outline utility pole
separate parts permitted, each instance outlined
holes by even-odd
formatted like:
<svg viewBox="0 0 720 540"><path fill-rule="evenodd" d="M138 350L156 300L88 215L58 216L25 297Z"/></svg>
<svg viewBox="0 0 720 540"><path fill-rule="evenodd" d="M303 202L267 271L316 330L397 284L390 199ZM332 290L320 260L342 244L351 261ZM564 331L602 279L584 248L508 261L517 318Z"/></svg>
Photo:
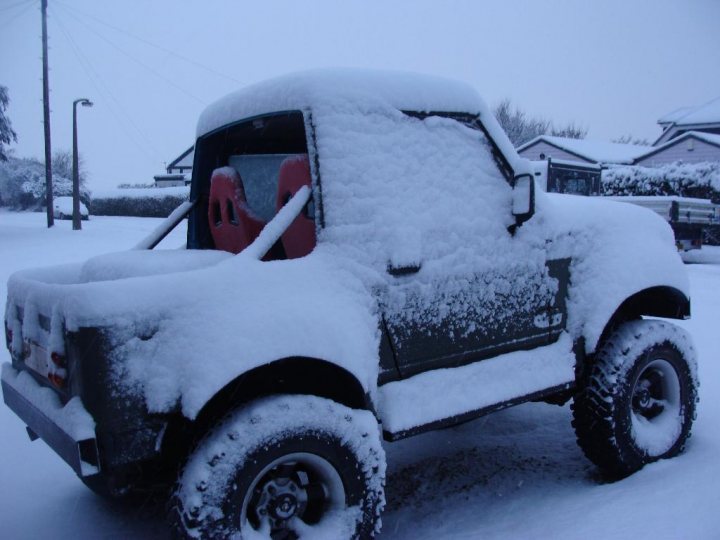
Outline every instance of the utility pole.
<svg viewBox="0 0 720 540"><path fill-rule="evenodd" d="M73 136L72 177L73 186L72 190L73 206L73 230L81 230L80 200L79 183L79 159L78 148L77 125L77 107L78 103L86 107L92 107L93 103L86 98L80 98L73 101Z"/></svg>
<svg viewBox="0 0 720 540"><path fill-rule="evenodd" d="M53 205L53 194L51 141L50 126L49 90L48 69L47 27L47 0L41 0L42 30L43 64L43 98L44 120L45 158L46 193L47 228L54 226Z"/></svg>

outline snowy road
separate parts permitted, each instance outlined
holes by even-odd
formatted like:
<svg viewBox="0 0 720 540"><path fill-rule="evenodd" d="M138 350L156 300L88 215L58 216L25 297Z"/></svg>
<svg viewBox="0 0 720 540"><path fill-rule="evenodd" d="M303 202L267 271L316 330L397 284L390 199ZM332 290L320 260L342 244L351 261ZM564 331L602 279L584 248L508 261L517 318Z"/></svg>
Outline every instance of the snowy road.
<svg viewBox="0 0 720 540"><path fill-rule="evenodd" d="M596 480L594 470L575 445L568 408L532 403L494 414L465 425L386 445L389 464L388 501L381 538L414 539L521 539L720 539L720 337L720 249L708 248L692 256L702 263L687 266L691 278L693 301L693 320L682 323L694 337L699 352L701 381L699 415L686 453L674 460L658 463L621 482L602 485ZM156 508L120 509L99 499L83 486L71 470L41 442L29 442L23 424L3 406L0 410L0 537L11 539L61 538L86 539L166 538L164 523ZM92 218L81 233L71 231L71 222L60 222L53 230L44 229L44 215L0 212L0 296L4 302L8 274L20 268L81 260L95 254L129 248L156 225L158 220L126 218ZM183 232L178 230L165 242L171 248L184 243ZM4 346L0 352L0 363L10 359Z"/></svg>

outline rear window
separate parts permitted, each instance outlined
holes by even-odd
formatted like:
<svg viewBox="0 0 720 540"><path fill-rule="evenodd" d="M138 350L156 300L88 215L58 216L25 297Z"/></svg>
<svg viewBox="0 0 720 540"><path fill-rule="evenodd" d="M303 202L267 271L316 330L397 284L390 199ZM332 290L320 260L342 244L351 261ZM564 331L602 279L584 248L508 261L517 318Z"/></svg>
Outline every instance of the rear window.
<svg viewBox="0 0 720 540"><path fill-rule="evenodd" d="M219 167L228 166L235 168L242 179L248 206L256 216L264 221L268 221L275 215L279 167L288 156L308 153L304 116L301 111L287 111L246 120L225 127L201 137L196 143L191 200L198 201L191 213L188 231L188 247L205 249L214 247L208 224L208 201L212 172Z"/></svg>
<svg viewBox="0 0 720 540"><path fill-rule="evenodd" d="M242 179L248 206L256 216L267 222L276 214L276 204L279 167L285 159L296 154L259 154L257 155L231 155L228 160L228 165L236 169Z"/></svg>

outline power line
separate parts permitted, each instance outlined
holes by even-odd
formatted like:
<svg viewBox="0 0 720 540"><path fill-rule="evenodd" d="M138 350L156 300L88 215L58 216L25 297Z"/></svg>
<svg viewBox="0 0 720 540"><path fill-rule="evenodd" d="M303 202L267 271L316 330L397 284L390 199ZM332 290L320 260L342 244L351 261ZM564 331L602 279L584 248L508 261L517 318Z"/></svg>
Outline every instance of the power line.
<svg viewBox="0 0 720 540"><path fill-rule="evenodd" d="M67 8L93 20L107 27L143 43L144 44L164 52L188 63L206 70L212 73L241 85L246 84L231 76L217 70L200 62L184 56L171 49L161 46L133 33L111 24L96 17L73 6L58 1L57 3L62 5Z"/></svg>
<svg viewBox="0 0 720 540"><path fill-rule="evenodd" d="M35 2L32 0L30 0L24 8L22 8L17 12L9 19L3 22L5 24L0 25L0 29L4 29L8 27L13 22L20 17L26 13L29 12L32 7L34 7ZM13 7L21 6L24 2L20 2L13 5Z"/></svg>
<svg viewBox="0 0 720 540"><path fill-rule="evenodd" d="M157 157L158 153L148 138L127 113L121 103L115 97L110 89L105 83L64 26L54 10L55 9L51 9L60 29L65 36L72 49L79 61L81 67L88 77L90 81L99 93L106 99L110 111L118 122L118 124L136 147L149 158L154 161L159 159ZM123 121L127 122L140 136L147 143L147 147L138 143L135 136L128 131L127 127ZM149 147L155 155L150 154Z"/></svg>
<svg viewBox="0 0 720 540"><path fill-rule="evenodd" d="M30 4L35 3L35 0L22 0L5 6L1 7L0 8L0 12L2 12L10 10L16 7L21 6L24 4Z"/></svg>
<svg viewBox="0 0 720 540"><path fill-rule="evenodd" d="M72 13L68 11L68 14L94 34L114 48L119 52L139 65L157 77L187 96L195 100L199 103L204 105L205 101L186 90L170 79L160 74L154 69L121 48L116 44L105 36L100 33Z"/></svg>

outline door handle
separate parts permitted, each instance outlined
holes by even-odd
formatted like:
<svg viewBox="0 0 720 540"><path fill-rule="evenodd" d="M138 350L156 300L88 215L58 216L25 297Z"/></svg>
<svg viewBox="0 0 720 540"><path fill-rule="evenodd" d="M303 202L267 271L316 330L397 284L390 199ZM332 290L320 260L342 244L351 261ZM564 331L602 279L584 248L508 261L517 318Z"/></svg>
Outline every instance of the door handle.
<svg viewBox="0 0 720 540"><path fill-rule="evenodd" d="M389 263L388 262L387 269L387 273L395 277L399 277L414 274L420 271L421 267L421 263L399 266L395 266Z"/></svg>

